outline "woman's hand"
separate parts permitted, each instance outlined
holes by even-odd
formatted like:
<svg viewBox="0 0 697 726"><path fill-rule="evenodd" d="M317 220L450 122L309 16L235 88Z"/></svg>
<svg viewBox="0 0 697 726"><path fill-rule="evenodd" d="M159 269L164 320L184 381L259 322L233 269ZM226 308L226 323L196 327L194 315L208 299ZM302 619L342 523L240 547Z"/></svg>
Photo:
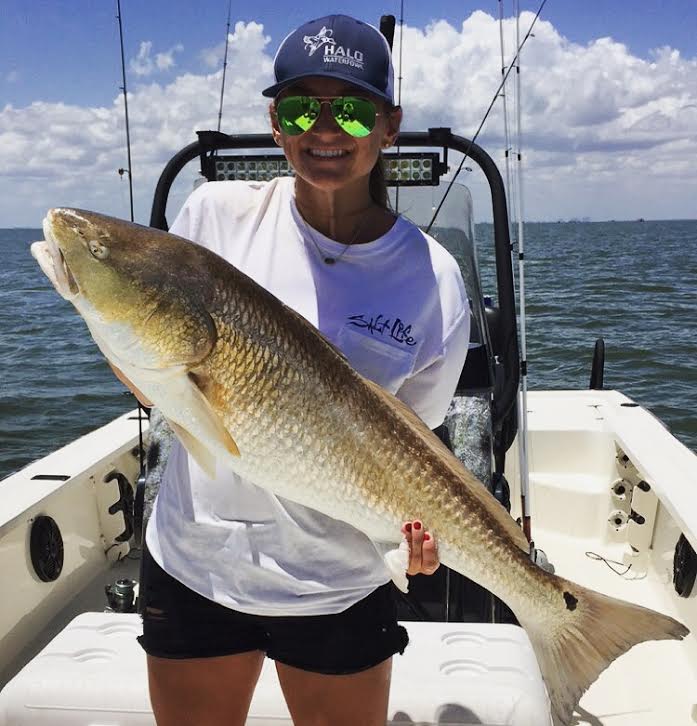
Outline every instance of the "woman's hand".
<svg viewBox="0 0 697 726"><path fill-rule="evenodd" d="M436 571L440 564L438 557L437 545L434 537L429 532L425 530L420 520L406 521L402 526L401 530L409 546L409 565L407 571L408 575L423 574L430 575Z"/></svg>

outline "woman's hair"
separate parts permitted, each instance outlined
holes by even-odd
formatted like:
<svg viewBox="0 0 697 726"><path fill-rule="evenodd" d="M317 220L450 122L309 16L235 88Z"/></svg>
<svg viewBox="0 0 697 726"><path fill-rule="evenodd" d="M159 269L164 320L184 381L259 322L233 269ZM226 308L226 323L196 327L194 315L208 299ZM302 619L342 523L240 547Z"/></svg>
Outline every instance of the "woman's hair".
<svg viewBox="0 0 697 726"><path fill-rule="evenodd" d="M371 199L379 206L385 209L390 209L385 172L385 168L382 153L380 153L376 162L371 172L369 180L369 191Z"/></svg>
<svg viewBox="0 0 697 726"><path fill-rule="evenodd" d="M381 151L371 172L369 180L369 194L374 203L385 209L392 211L388 195L384 159ZM388 114L400 107L386 103L385 107Z"/></svg>

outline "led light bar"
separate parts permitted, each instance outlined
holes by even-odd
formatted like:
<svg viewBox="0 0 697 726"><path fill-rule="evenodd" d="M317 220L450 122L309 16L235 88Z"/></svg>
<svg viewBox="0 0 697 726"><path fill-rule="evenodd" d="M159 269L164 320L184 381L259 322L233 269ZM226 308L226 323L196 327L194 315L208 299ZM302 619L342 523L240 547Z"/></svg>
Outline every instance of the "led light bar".
<svg viewBox="0 0 697 726"><path fill-rule="evenodd" d="M202 170L205 177L210 181L237 180L250 180L267 181L280 176L294 176L294 171L284 156L268 154L264 155L225 156L211 155L205 157ZM386 179L388 186L407 186L438 185L440 176L444 170L438 152L402 154L388 153L383 155L385 166Z"/></svg>
<svg viewBox="0 0 697 726"><path fill-rule="evenodd" d="M280 176L292 176L294 172L285 157L278 155L213 156L206 157L206 168L202 170L209 181L236 180L248 180L267 181Z"/></svg>
<svg viewBox="0 0 697 726"><path fill-rule="evenodd" d="M441 173L445 171L437 152L415 153L406 154L402 153L387 153L383 154L386 178L388 186L407 186L438 185Z"/></svg>

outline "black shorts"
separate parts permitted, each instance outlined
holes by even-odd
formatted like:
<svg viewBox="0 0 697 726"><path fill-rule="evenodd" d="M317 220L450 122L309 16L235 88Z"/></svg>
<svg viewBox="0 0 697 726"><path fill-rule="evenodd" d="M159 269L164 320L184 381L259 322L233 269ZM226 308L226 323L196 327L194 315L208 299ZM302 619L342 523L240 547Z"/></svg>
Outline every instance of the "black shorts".
<svg viewBox="0 0 697 726"><path fill-rule="evenodd" d="M316 616L262 616L246 614L221 605L191 590L164 571L144 547L141 590L141 611L143 615L143 635L137 639L148 654L158 657L176 659L214 657L260 650L276 661L304 670L325 674L350 674L373 667L398 652L402 653L408 642L407 631L397 623L392 583L381 586L365 598L341 613Z"/></svg>

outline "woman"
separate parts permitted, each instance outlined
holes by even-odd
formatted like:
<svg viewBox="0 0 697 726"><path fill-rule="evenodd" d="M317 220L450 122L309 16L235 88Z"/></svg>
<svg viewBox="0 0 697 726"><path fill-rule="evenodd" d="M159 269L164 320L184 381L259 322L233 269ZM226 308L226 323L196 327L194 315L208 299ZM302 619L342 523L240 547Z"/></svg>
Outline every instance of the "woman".
<svg viewBox="0 0 697 726"><path fill-rule="evenodd" d="M379 153L395 141L402 111L393 105L390 50L379 31L347 16L330 16L304 25L284 39L275 59L276 83L263 93L270 98L271 132L297 174L267 183L217 182L200 186L187 201L170 231L210 247L311 321L342 350L357 369L407 402L433 428L442 422L465 357L469 334L469 312L458 265L439 245L388 209ZM407 646L406 631L396 622L387 569L373 542L356 529L273 495L227 472L210 480L178 443L173 448L146 536L143 646L148 654L150 695L159 726L243 724L265 654L274 659L293 722L301 725L385 724L392 656ZM438 566L434 540L418 520L401 528L410 546L409 573L432 573Z"/></svg>

